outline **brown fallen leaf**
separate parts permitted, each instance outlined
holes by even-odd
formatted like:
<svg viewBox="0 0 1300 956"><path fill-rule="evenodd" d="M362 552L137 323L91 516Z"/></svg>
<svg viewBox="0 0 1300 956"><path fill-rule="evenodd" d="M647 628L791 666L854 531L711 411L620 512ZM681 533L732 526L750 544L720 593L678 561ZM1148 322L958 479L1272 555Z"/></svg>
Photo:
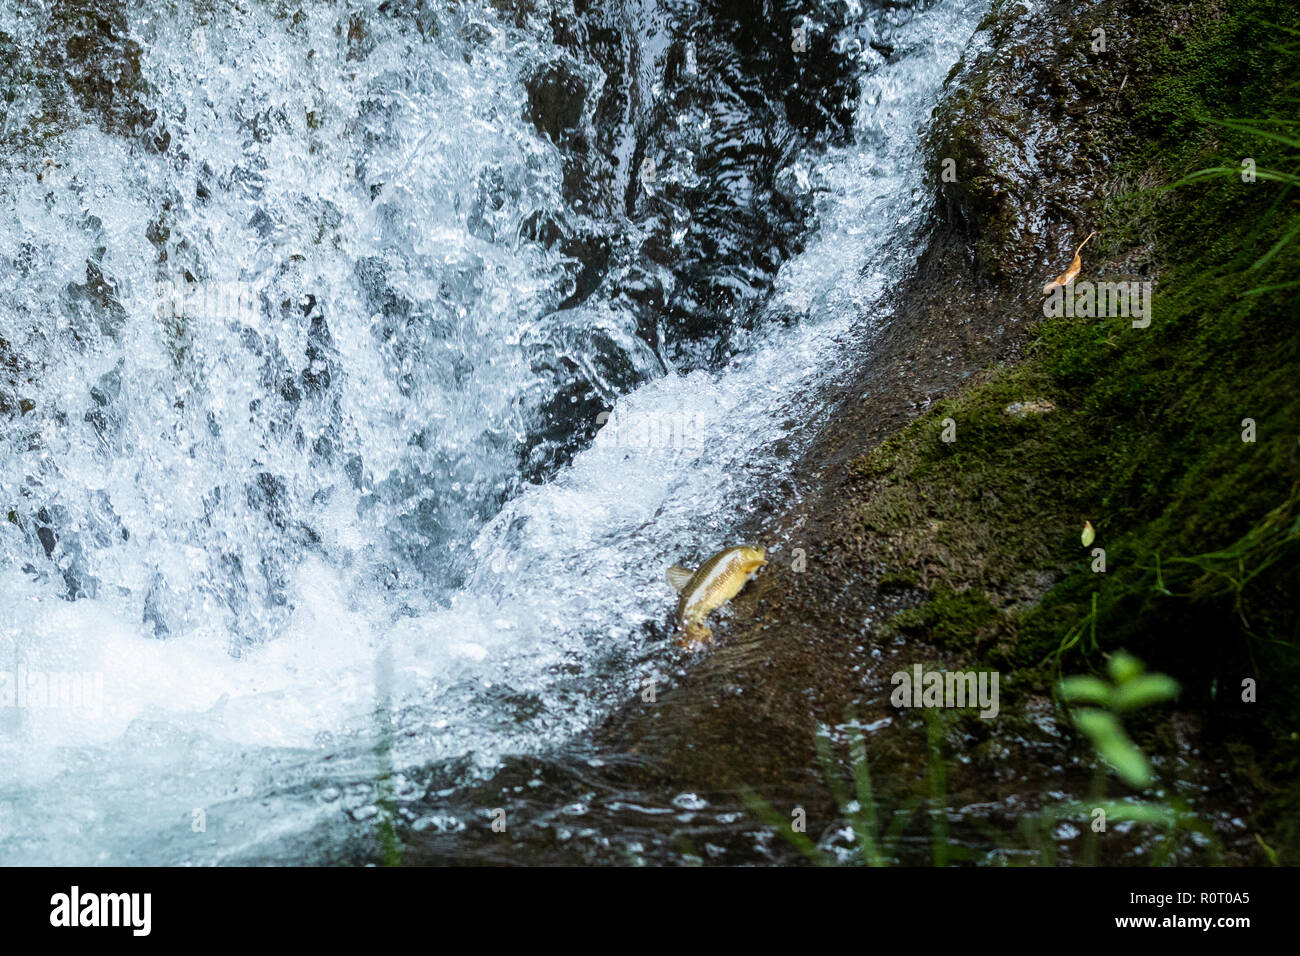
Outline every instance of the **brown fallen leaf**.
<svg viewBox="0 0 1300 956"><path fill-rule="evenodd" d="M1081 259L1080 254L1082 249L1092 237L1097 234L1094 230L1077 248L1069 268L1059 276L1047 283L1043 289L1043 294L1050 294L1053 289L1058 286L1064 287L1070 284L1077 276L1081 270Z"/></svg>

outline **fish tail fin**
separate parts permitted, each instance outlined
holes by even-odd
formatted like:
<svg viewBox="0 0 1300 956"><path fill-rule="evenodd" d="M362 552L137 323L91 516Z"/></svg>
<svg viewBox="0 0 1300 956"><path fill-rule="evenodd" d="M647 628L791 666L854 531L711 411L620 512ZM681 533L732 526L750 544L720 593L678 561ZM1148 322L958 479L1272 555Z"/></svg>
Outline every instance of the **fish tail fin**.
<svg viewBox="0 0 1300 956"><path fill-rule="evenodd" d="M679 566L675 565L667 569L666 576L669 584L677 591L682 591L693 575L695 571Z"/></svg>

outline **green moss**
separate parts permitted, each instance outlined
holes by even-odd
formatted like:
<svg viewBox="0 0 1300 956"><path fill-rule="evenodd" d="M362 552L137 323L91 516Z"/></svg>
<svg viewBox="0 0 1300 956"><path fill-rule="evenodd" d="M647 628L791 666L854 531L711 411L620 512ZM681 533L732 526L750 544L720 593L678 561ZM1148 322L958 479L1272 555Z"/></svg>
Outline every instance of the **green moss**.
<svg viewBox="0 0 1300 956"><path fill-rule="evenodd" d="M975 644L982 633L1000 617L999 612L984 591L978 588L958 591L941 581L931 591L929 600L919 607L903 611L893 618L890 625L895 631L905 634L923 632L949 646L962 647Z"/></svg>

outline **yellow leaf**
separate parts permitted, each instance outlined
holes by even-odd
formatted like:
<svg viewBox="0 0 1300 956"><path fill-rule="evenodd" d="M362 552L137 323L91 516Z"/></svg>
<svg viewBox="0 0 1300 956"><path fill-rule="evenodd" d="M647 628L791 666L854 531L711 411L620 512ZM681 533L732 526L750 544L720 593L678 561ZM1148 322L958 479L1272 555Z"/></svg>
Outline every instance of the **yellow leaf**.
<svg viewBox="0 0 1300 956"><path fill-rule="evenodd" d="M1086 548L1094 542L1095 538L1095 531L1090 522L1085 521L1081 537L1082 546Z"/></svg>
<svg viewBox="0 0 1300 956"><path fill-rule="evenodd" d="M1094 230L1077 248L1070 265L1066 271L1056 278L1044 285L1043 294L1049 294L1055 286L1068 286L1079 274L1082 266L1080 253L1082 249L1091 238L1097 234Z"/></svg>

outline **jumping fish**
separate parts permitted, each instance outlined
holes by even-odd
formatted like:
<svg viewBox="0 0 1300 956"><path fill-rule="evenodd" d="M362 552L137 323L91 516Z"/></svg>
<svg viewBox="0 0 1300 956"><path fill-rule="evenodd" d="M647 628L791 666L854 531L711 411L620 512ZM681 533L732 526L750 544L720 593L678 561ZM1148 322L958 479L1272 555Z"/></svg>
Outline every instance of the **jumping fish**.
<svg viewBox="0 0 1300 956"><path fill-rule="evenodd" d="M708 641L712 633L705 623L707 616L737 595L766 562L764 549L743 545L725 549L712 556L695 570L677 566L670 567L667 572L667 580L680 594L677 617L681 632L678 641L685 648Z"/></svg>

